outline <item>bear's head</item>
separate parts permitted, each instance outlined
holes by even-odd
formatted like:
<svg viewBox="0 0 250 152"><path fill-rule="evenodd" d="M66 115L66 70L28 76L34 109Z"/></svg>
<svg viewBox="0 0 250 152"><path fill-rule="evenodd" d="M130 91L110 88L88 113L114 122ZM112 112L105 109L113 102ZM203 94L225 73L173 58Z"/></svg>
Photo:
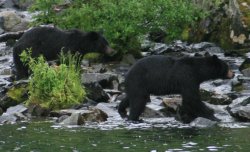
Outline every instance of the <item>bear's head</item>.
<svg viewBox="0 0 250 152"><path fill-rule="evenodd" d="M234 77L234 72L232 72L232 71L229 67L227 63L221 60L215 55L211 56L213 57L209 57L213 59L212 60L215 71L214 71L219 78L224 79L230 79Z"/></svg>
<svg viewBox="0 0 250 152"><path fill-rule="evenodd" d="M109 45L108 41L101 35L103 34L94 31L86 33L85 38L85 39L88 44L85 43L83 47L84 49L88 49L86 50L84 51L90 52L94 52L110 55L114 55L112 54L116 53Z"/></svg>

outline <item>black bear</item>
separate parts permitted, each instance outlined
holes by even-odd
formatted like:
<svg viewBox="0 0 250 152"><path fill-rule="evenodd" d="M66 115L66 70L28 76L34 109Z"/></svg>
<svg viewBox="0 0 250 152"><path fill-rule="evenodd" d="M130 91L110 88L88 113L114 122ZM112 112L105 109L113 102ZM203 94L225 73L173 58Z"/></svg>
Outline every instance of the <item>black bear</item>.
<svg viewBox="0 0 250 152"><path fill-rule="evenodd" d="M73 53L78 52L82 55L91 52L97 52L106 54L110 54L114 52L109 46L107 41L100 33L94 32L84 32L77 30L73 30L63 31L59 29L52 27L36 27L23 34L23 35L14 46L13 51L13 57L14 63L16 70L16 79L20 79L23 78L28 77L28 70L27 66L24 66L20 59L20 55L24 49L32 49L32 57L38 57L39 55L43 55L47 61L53 60L57 59L59 54L60 54L61 50L65 51L69 51Z"/></svg>
<svg viewBox="0 0 250 152"><path fill-rule="evenodd" d="M118 111L122 118L127 117L126 107L130 107L130 112L127 120L138 121L141 114L143 112L147 102L150 102L150 94L158 95L175 94L181 94L183 100L181 108L179 110L181 114L181 120L187 123L191 121L197 117L204 117L209 119L216 120L213 114L213 110L210 109L201 101L199 93L199 87L202 82L209 80L221 78L222 79L228 79L233 78L234 74L229 68L227 64L221 60L217 56L203 57L184 57L178 59L161 55L156 55L141 59L135 64L131 68L127 74L125 78L125 86L126 98L119 104Z"/></svg>

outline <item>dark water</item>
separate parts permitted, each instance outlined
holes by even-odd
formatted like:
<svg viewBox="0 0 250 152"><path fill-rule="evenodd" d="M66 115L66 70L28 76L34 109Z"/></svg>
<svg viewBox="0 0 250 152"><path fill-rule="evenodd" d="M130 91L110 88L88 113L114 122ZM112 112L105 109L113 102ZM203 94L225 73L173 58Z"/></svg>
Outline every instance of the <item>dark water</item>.
<svg viewBox="0 0 250 152"><path fill-rule="evenodd" d="M0 151L6 152L11 151L21 151L26 152L30 151L35 152L56 152L61 151L70 152L118 152L122 151L127 152L150 152L193 151L222 151L231 152L235 151L240 152L250 152L250 128L240 128L236 129L217 127L206 129L193 129L189 128L175 129L171 128L161 129L157 128L139 129L122 129L110 130L88 129L83 127L73 128L53 128L51 123L47 122L34 122L30 124L8 125L0 126Z"/></svg>

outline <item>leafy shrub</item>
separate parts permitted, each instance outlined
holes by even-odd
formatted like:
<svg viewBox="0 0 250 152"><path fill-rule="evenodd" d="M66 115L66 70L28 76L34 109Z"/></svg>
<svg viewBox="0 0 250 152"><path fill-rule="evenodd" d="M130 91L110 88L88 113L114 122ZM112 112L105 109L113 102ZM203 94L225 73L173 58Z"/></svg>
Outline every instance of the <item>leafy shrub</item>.
<svg viewBox="0 0 250 152"><path fill-rule="evenodd" d="M57 14L53 11L54 6L62 4L61 0L57 0L41 2L43 0L36 0L33 6L33 10L42 10L35 18L34 24L52 23L64 29L77 28L87 31L94 30L103 30L104 34L111 43L111 46L122 54L128 53L139 54L140 42L144 35L153 30L158 29L162 29L167 32L167 40L180 39L183 31L192 25L197 20L205 16L205 13L196 7L188 0L178 0L174 1L170 0L154 0L156 1L148 0L76 0L72 1L70 6Z"/></svg>
<svg viewBox="0 0 250 152"><path fill-rule="evenodd" d="M79 62L77 55L65 54L67 55L61 54L60 60L61 58L61 64L58 66L51 66L51 68L42 56L35 59L31 57L31 50L25 51L20 55L22 62L26 63L29 67L32 73L31 78L29 84L29 98L26 103L29 105L38 104L42 106L50 109L54 109L67 108L73 105L78 104L85 98L86 94L84 89L81 84L80 75L80 71L77 65Z"/></svg>

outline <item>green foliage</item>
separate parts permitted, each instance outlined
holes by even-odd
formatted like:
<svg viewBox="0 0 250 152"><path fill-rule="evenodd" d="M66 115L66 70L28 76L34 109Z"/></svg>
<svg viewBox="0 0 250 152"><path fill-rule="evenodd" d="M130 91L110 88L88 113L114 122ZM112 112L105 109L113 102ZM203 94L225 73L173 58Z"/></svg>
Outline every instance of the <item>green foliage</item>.
<svg viewBox="0 0 250 152"><path fill-rule="evenodd" d="M106 37L111 44L111 46L121 54L129 53L138 54L140 47L140 42L144 35L155 29L162 29L167 32L167 40L180 39L184 29L190 26L199 19L205 16L205 13L196 7L188 0L178 0L174 1L170 0L140 0L142 1L134 0L74 0L69 7L56 14L53 10L54 6L62 4L60 0L55 0L51 1L45 0L42 4L42 0L35 0L34 8L42 11L35 18L34 23L37 24L52 23L64 29L77 28L85 31L96 30L103 30Z"/></svg>
<svg viewBox="0 0 250 152"><path fill-rule="evenodd" d="M77 53L76 55L66 54L67 55L61 54L61 62L60 66L51 66L51 68L42 56L35 59L31 57L31 50L25 51L20 55L22 62L26 63L29 67L32 72L32 75L29 84L29 98L26 105L38 104L42 106L47 108L54 109L67 108L73 105L78 104L85 98L86 94L84 89L81 84L80 75L80 68L77 68L80 62Z"/></svg>

